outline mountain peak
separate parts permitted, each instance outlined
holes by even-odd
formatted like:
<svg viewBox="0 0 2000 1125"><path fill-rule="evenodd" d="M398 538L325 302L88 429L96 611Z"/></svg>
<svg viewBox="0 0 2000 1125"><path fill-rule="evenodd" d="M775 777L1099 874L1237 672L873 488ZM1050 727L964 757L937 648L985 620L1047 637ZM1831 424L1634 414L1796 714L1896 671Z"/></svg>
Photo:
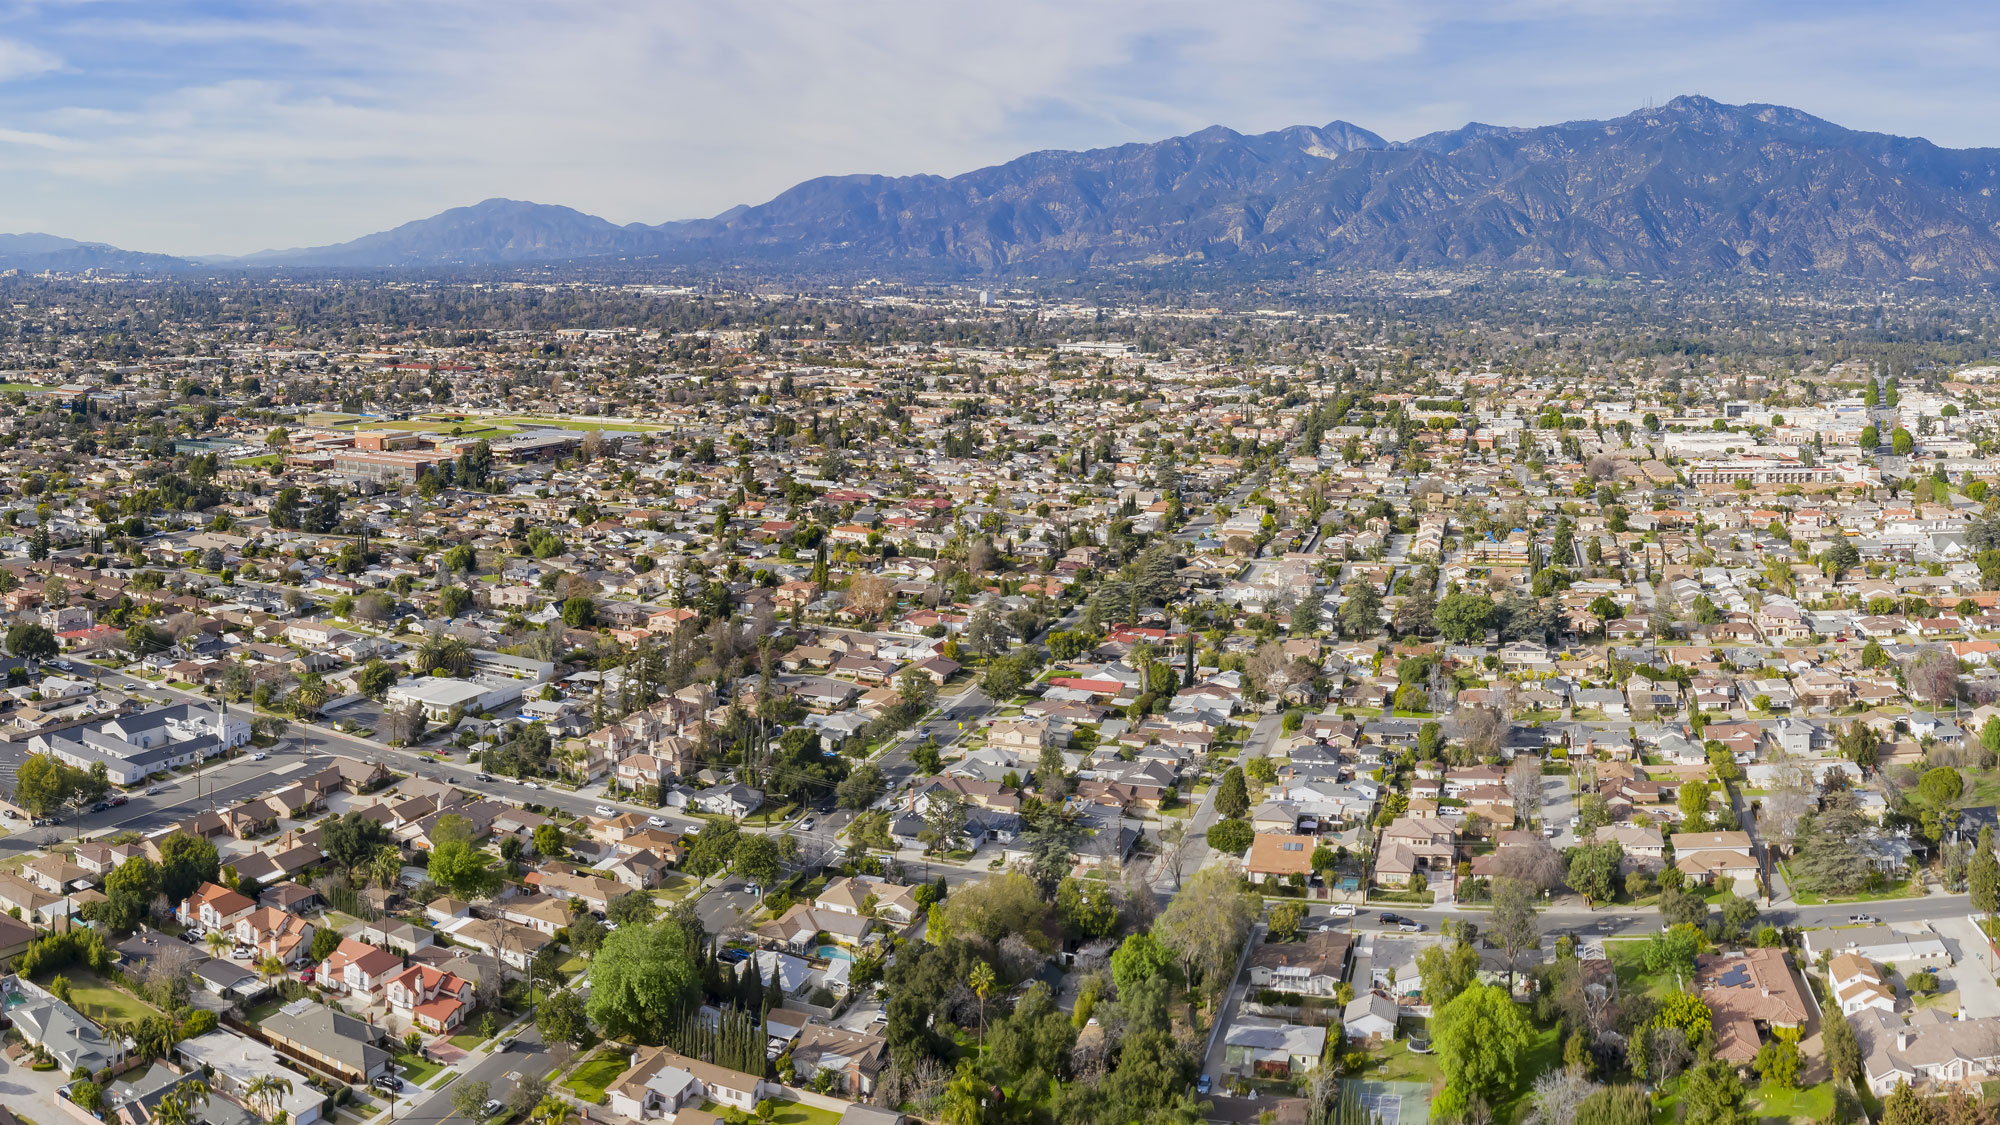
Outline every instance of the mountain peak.
<svg viewBox="0 0 2000 1125"><path fill-rule="evenodd" d="M1943 150L1924 141L1852 131L1784 106L1724 103L1691 93L1616 118L1526 127L1473 123L1394 144L1343 119L1247 135L1218 124L1182 136L1078 152L1039 152L956 176L847 174L807 180L762 203L737 206L708 219L624 226L562 206L496 197L338 245L271 253L240 261L358 268L481 265L634 257L693 264L756 261L788 268L978 274L1025 272L1047 276L1152 263L1196 263L1211 271L1463 268L1558 270L1656 277L1781 272L1890 280L1910 275L1984 281L2000 278L2000 150Z"/></svg>

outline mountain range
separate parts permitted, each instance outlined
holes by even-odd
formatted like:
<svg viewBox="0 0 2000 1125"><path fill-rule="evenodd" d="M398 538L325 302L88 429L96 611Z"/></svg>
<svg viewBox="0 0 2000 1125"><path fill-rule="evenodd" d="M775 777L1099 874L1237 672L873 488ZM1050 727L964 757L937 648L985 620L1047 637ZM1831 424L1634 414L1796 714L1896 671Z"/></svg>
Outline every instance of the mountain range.
<svg viewBox="0 0 2000 1125"><path fill-rule="evenodd" d="M440 268L623 259L694 265L749 261L781 268L946 272L968 276L1067 275L1098 267L1186 265L1339 270L1466 267L1676 278L1770 272L1883 281L1913 276L1968 283L2000 276L2000 149L1946 149L1921 139L1847 129L1791 108L1683 97L1612 119L1520 128L1476 124L1395 143L1345 121L1246 135L1220 126L1165 140L1084 151L1043 151L953 177L855 175L810 179L761 204L736 207L708 219L623 226L565 207L492 198L345 243L205 261L207 267ZM169 269L191 263L43 236L0 236L0 267Z"/></svg>

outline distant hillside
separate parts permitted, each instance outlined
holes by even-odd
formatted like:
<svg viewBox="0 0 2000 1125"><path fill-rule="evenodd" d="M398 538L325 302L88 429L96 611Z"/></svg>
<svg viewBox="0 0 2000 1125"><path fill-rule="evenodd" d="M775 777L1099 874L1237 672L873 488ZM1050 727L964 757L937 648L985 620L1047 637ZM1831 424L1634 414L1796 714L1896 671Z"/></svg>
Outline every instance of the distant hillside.
<svg viewBox="0 0 2000 1125"><path fill-rule="evenodd" d="M96 269L125 273L150 273L188 268L192 262L166 255L128 251L100 243L88 243L46 234L26 233L22 234L0 234L0 270L19 270L26 273L54 272L79 272Z"/></svg>
<svg viewBox="0 0 2000 1125"><path fill-rule="evenodd" d="M1519 129L1474 125L1396 145L1343 123L1246 137L1219 127L1162 142L1079 153L1039 153L956 177L846 177L808 181L761 205L671 227L683 246L712 257L775 248L802 257L948 262L971 272L1061 272L1102 265L1277 258L1319 268L1499 267L1670 276L1757 271L1799 271L1847 277L1987 279L1999 274L2000 150L1945 150L1926 141L1851 131L1788 108L1685 98L1620 118Z"/></svg>
<svg viewBox="0 0 2000 1125"><path fill-rule="evenodd" d="M810 179L759 205L736 207L708 219L624 227L566 207L493 199L337 245L268 252L217 264L355 269L468 267L614 259L713 266L748 261L771 267L865 269L889 275L1068 275L1095 267L1168 266L1199 271L1472 267L1654 277L1722 276L1750 272L1881 280L1918 276L1960 282L2000 280L2000 149L1946 150L1923 140L1846 129L1792 109L1685 97L1614 119L1512 129L1479 124L1394 143L1344 121L1246 136L1217 126L1187 136L1082 152L1044 151L954 177L861 175ZM41 236L0 239L0 269L174 269L186 262Z"/></svg>
<svg viewBox="0 0 2000 1125"><path fill-rule="evenodd" d="M656 228L623 227L567 207L494 198L335 245L264 252L228 261L240 266L287 265L324 267L387 268L406 266L500 265L656 253L668 247L668 241Z"/></svg>

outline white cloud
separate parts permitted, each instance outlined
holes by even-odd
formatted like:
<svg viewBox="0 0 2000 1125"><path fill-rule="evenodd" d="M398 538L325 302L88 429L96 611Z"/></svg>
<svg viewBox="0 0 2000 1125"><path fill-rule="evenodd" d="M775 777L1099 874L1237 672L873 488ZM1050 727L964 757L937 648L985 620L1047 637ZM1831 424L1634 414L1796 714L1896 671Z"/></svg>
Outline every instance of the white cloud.
<svg viewBox="0 0 2000 1125"><path fill-rule="evenodd" d="M1846 124L1988 144L2000 95L1984 88L1982 64L1995 47L1996 14L1975 8L1884 14L1864 7L1748 8L1711 1L1505 0L1477 7L1441 0L1030 1L976 6L909 0L756 3L481 0L298 2L251 6L236 18L196 6L110 1L0 17L0 229L38 228L171 253L230 252L342 239L495 194L565 203L623 222L692 217L763 199L808 176L859 172L952 174L1036 149L1142 141L1218 123L1249 131L1344 118L1396 138L1482 119L1510 125L1614 114L1683 92L1792 104Z"/></svg>

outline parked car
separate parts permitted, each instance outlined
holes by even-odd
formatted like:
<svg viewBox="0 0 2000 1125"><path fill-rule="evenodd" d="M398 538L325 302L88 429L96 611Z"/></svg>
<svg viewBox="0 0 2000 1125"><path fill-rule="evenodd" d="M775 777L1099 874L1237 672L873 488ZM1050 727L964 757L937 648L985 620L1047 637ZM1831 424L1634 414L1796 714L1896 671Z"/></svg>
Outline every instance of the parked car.
<svg viewBox="0 0 2000 1125"><path fill-rule="evenodd" d="M1399 923L1399 931L1407 933L1418 933L1423 932L1426 928L1425 924L1417 921L1405 919Z"/></svg>
<svg viewBox="0 0 2000 1125"><path fill-rule="evenodd" d="M1198 1077L1196 1084L1196 1093L1205 1095L1210 1092L1212 1085L1212 1081L1210 1075L1203 1074Z"/></svg>
<svg viewBox="0 0 2000 1125"><path fill-rule="evenodd" d="M491 775L484 773L480 773L476 775L476 780L483 783L491 783L494 779Z"/></svg>
<svg viewBox="0 0 2000 1125"><path fill-rule="evenodd" d="M1876 916L1865 914L1856 914L1850 916L1849 920L1850 924L1859 925L1876 925L1880 924L1880 919Z"/></svg>
<svg viewBox="0 0 2000 1125"><path fill-rule="evenodd" d="M1337 903L1332 906L1330 913L1336 917L1355 917L1357 908L1351 903Z"/></svg>
<svg viewBox="0 0 2000 1125"><path fill-rule="evenodd" d="M600 804L595 806L593 811L597 816L609 818L617 815L614 809L606 805Z"/></svg>
<svg viewBox="0 0 2000 1125"><path fill-rule="evenodd" d="M96 813L107 811L113 806L107 801L98 801L91 806L89 811Z"/></svg>
<svg viewBox="0 0 2000 1125"><path fill-rule="evenodd" d="M145 794L149 796L157 796L166 792L166 787L161 785L154 785L145 790Z"/></svg>
<svg viewBox="0 0 2000 1125"><path fill-rule="evenodd" d="M298 977L301 983L310 984L316 979L317 966L309 965L300 970Z"/></svg>
<svg viewBox="0 0 2000 1125"><path fill-rule="evenodd" d="M656 815L649 817L647 822L649 826L656 828L665 828L669 825L664 817Z"/></svg>
<svg viewBox="0 0 2000 1125"><path fill-rule="evenodd" d="M1378 915L1378 923L1384 925L1397 924L1400 920L1399 916L1392 912L1383 912Z"/></svg>
<svg viewBox="0 0 2000 1125"><path fill-rule="evenodd" d="M255 956L256 950L249 946L237 945L232 952L232 957L240 960L249 958Z"/></svg>
<svg viewBox="0 0 2000 1125"><path fill-rule="evenodd" d="M809 817L801 821L798 826L798 830L803 831L812 830L817 818Z"/></svg>
<svg viewBox="0 0 2000 1125"><path fill-rule="evenodd" d="M394 1075L382 1074L372 1080L371 1085L375 1088L390 1092L397 1092L403 1089L404 1083L402 1079Z"/></svg>
<svg viewBox="0 0 2000 1125"><path fill-rule="evenodd" d="M499 1115L504 1109L504 1103L497 1099L489 1099L482 1105L482 1116L491 1117Z"/></svg>
<svg viewBox="0 0 2000 1125"><path fill-rule="evenodd" d="M120 794L112 797L108 803L113 807L120 807L128 804L129 799L126 795Z"/></svg>
<svg viewBox="0 0 2000 1125"><path fill-rule="evenodd" d="M537 783L525 779L520 782L522 787L531 790L537 790L541 787Z"/></svg>

